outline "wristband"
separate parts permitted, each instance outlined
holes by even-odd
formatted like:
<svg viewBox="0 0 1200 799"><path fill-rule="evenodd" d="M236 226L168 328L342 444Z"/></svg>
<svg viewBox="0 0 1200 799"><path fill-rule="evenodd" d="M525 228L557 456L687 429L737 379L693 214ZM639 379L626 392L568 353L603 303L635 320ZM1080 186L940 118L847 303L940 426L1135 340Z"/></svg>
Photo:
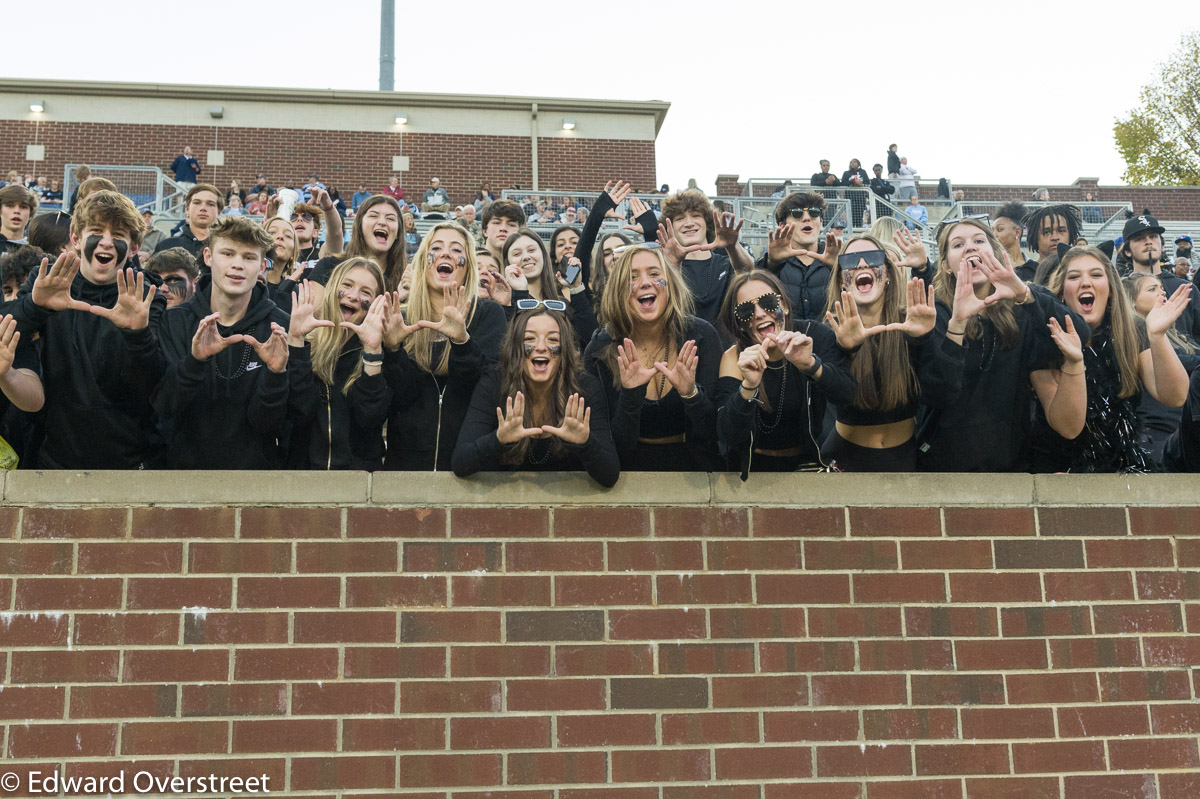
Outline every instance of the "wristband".
<svg viewBox="0 0 1200 799"><path fill-rule="evenodd" d="M1069 372L1064 369L1060 370L1063 374L1072 376L1076 376L1085 374L1087 368L1083 368L1076 372Z"/></svg>
<svg viewBox="0 0 1200 799"><path fill-rule="evenodd" d="M813 365L806 369L797 369L801 374L811 379L821 367L823 362L820 357L814 354L813 357L814 362Z"/></svg>
<svg viewBox="0 0 1200 799"><path fill-rule="evenodd" d="M692 392L688 395L681 395L681 399L685 400L689 400L693 399L699 395L700 391L699 384L695 384Z"/></svg>
<svg viewBox="0 0 1200 799"><path fill-rule="evenodd" d="M947 334L950 335L962 336L965 335L965 328L960 331L951 330L948 325L947 330Z"/></svg>
<svg viewBox="0 0 1200 799"><path fill-rule="evenodd" d="M747 398L743 396L742 399L747 402L755 402L759 393L760 387L755 387L751 389L742 384L740 388L743 391L752 391L751 397ZM738 396L741 396L740 391Z"/></svg>
<svg viewBox="0 0 1200 799"><path fill-rule="evenodd" d="M384 356L382 352L378 353L368 353L364 351L361 356L362 362L369 364L381 364L384 360Z"/></svg>

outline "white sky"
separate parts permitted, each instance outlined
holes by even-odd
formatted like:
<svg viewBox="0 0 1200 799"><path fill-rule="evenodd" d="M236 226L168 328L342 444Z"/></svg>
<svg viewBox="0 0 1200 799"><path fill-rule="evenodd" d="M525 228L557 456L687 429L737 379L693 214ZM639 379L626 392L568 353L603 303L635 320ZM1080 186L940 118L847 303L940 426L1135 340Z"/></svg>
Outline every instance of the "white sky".
<svg viewBox="0 0 1200 799"><path fill-rule="evenodd" d="M1193 0L1148 0L1136 3L1013 0L982 5L963 0L763 1L603 0L487 3L477 0L397 1L397 89L422 92L473 93L670 101L672 105L657 141L658 180L679 188L692 176L710 192L718 172L765 178L808 176L826 156L839 174L857 156L868 171L894 140L924 178L949 177L959 183L1066 184L1083 175L1118 184L1124 166L1113 143L1112 123L1136 103L1138 90L1177 44L1188 23L1200 25ZM62 0L49 6L36 2L5 3L5 77L156 82L370 90L378 87L379 4L377 0L177 3L158 0ZM275 54L268 58L247 55L252 48Z"/></svg>

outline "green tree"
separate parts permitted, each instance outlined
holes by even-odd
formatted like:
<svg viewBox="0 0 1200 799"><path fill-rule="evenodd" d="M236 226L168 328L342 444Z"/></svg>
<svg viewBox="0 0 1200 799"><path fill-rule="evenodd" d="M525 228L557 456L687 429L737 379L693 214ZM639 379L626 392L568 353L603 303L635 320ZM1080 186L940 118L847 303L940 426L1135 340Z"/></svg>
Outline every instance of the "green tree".
<svg viewBox="0 0 1200 799"><path fill-rule="evenodd" d="M1141 106L1114 124L1114 136L1118 150L1127 164L1122 178L1130 184L1153 185L1200 185L1200 33L1192 32L1183 37L1179 47L1160 68L1157 77L1140 91Z"/></svg>

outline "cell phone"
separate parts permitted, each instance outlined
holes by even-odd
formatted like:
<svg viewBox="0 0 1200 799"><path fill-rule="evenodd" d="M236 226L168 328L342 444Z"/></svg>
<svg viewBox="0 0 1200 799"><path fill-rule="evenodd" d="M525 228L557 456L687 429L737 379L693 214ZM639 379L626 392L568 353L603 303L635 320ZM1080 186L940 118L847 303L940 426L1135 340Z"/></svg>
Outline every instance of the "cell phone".
<svg viewBox="0 0 1200 799"><path fill-rule="evenodd" d="M565 257L561 260L559 270L568 284L574 284L578 276L581 269L581 264L573 265L569 264L569 258Z"/></svg>

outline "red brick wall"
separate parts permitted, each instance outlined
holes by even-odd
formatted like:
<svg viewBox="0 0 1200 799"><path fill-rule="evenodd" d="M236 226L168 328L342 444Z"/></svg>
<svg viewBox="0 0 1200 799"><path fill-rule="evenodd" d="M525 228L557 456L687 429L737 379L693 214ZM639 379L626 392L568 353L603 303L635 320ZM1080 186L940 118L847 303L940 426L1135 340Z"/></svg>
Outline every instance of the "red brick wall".
<svg viewBox="0 0 1200 799"><path fill-rule="evenodd" d="M200 176L224 189L231 179L238 179L245 188L259 172L265 172L274 186L282 186L289 178L299 185L315 170L326 185L335 185L348 197L362 180L373 190L382 189L391 173L392 155L403 154L410 157L409 171L401 176L407 194L419 198L435 175L457 203L472 201L482 181L489 181L496 193L516 182L526 189L532 185L532 145L527 137L316 130L286 130L224 127L41 122L37 141L46 146L46 157L35 173L61 179L64 163L168 166L188 143L202 163L207 149L225 150L225 167L205 167ZM649 190L655 187L655 143L648 141L550 138L539 140L539 169L541 189L600 189L608 179L620 178L633 182L636 188ZM0 170L32 171L25 159L25 146L33 142L33 122L0 121Z"/></svg>
<svg viewBox="0 0 1200 799"><path fill-rule="evenodd" d="M4 772L59 771L66 775L267 775L274 793L337 795L403 789L422 799L1096 799L1194 799L1200 795L1200 508L1109 507L971 508L505 507L28 507L0 508L0 674Z"/></svg>

